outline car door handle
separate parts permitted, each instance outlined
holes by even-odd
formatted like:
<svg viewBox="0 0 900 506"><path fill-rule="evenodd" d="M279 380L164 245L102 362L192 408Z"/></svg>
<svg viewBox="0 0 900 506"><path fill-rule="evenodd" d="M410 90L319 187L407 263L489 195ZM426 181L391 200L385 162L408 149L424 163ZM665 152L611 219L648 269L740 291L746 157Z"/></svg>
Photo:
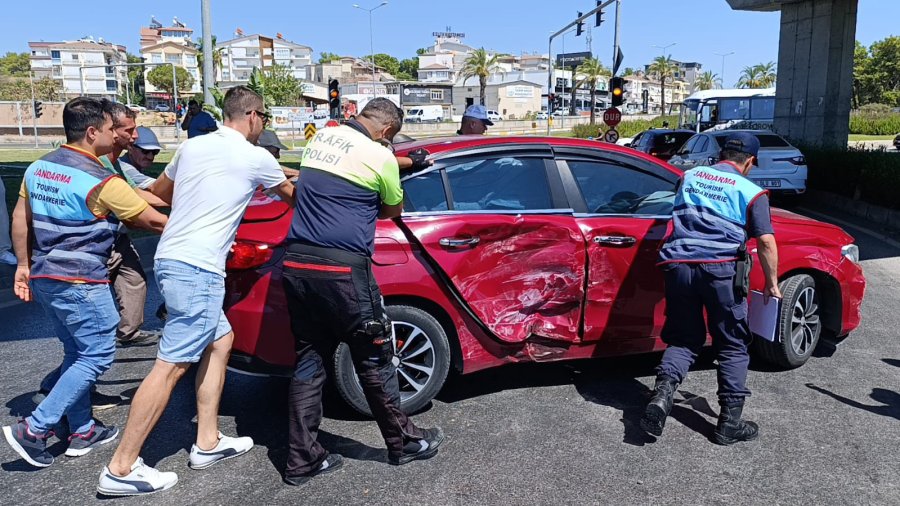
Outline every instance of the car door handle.
<svg viewBox="0 0 900 506"><path fill-rule="evenodd" d="M458 238L447 237L439 239L439 245L446 247L453 248L474 247L480 242L480 237Z"/></svg>
<svg viewBox="0 0 900 506"><path fill-rule="evenodd" d="M598 236L593 238L593 242L597 244L611 246L625 247L633 245L637 242L635 237L628 236Z"/></svg>

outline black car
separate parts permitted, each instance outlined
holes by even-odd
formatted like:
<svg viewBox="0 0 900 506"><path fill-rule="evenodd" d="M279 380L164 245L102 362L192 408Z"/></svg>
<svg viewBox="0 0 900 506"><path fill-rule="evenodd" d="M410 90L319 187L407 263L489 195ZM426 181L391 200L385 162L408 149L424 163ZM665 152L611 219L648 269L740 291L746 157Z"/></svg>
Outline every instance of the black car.
<svg viewBox="0 0 900 506"><path fill-rule="evenodd" d="M663 160L669 160L675 153L695 132L688 130L656 129L651 129L642 132L636 135L628 146L632 148Z"/></svg>

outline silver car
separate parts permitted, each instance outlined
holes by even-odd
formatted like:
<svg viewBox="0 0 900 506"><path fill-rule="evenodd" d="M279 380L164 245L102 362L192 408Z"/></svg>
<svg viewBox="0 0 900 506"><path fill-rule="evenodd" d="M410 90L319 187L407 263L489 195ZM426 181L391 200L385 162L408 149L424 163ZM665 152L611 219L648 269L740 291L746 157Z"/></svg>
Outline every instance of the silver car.
<svg viewBox="0 0 900 506"><path fill-rule="evenodd" d="M756 136L760 142L760 149L758 157L758 166L752 168L747 177L761 187L774 192L793 194L801 194L806 191L807 167L805 158L798 148L794 147L782 137L770 131L758 130L742 130ZM726 137L737 130L722 130L696 134L687 140L676 152L668 163L684 170L703 165L709 165L718 161L719 153Z"/></svg>

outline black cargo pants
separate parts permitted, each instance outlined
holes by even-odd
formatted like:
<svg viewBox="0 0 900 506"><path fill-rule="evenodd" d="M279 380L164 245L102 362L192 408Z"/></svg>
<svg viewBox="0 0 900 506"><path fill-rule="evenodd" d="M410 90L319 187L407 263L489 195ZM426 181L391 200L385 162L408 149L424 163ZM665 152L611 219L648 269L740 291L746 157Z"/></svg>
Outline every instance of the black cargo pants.
<svg viewBox="0 0 900 506"><path fill-rule="evenodd" d="M373 275L369 258L340 250L301 244L290 244L284 262L283 282L296 344L297 363L289 388L289 451L286 474L292 476L308 473L318 467L329 454L316 440L322 416L322 391L326 378L325 363L331 362L336 345L342 340L349 345L353 363L368 403L390 453L399 455L408 440L421 438L423 434L400 409L399 386L394 365L391 329L383 307L381 293ZM371 333L380 326L372 321L385 323L383 331Z"/></svg>

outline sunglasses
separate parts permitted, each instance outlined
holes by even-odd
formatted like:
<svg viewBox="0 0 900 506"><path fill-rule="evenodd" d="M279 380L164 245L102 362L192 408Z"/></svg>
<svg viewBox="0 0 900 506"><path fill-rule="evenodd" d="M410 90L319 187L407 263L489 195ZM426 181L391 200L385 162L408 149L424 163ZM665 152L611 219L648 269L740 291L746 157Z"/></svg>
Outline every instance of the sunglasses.
<svg viewBox="0 0 900 506"><path fill-rule="evenodd" d="M151 149L150 150L137 147L138 150L145 155L152 156L153 156L157 155L160 151L161 150Z"/></svg>
<svg viewBox="0 0 900 506"><path fill-rule="evenodd" d="M255 110L252 110L245 113L248 115L255 113L262 119L264 128L270 122L271 116L269 113L264 112Z"/></svg>

